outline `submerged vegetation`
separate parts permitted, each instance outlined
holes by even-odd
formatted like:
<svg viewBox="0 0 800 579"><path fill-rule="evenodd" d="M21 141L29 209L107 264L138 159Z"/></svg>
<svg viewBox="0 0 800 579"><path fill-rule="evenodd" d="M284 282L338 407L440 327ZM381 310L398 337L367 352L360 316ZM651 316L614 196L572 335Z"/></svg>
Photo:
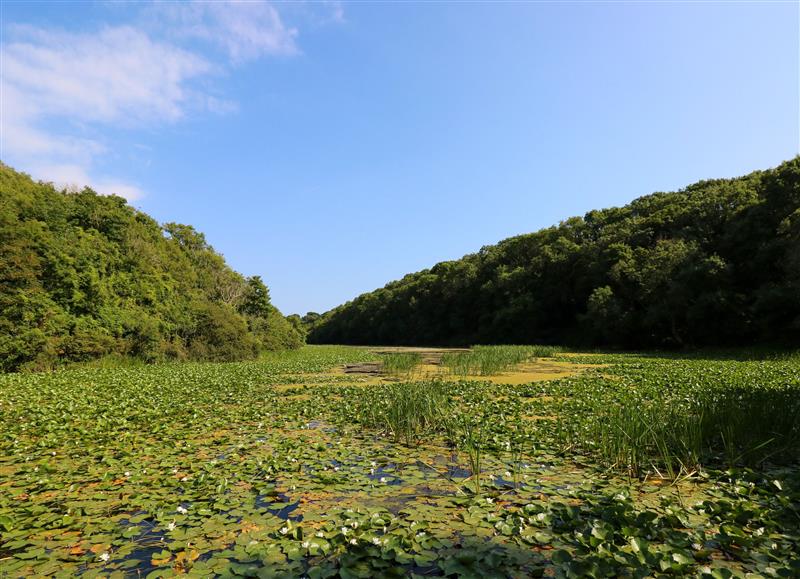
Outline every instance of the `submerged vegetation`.
<svg viewBox="0 0 800 579"><path fill-rule="evenodd" d="M512 237L455 261L443 262L361 296L322 315L308 315L309 341L319 343L438 345L565 343L641 348L800 343L800 160L799 156L777 167L738 178L702 181L677 192L650 194L621 207L593 211L534 233Z"/></svg>
<svg viewBox="0 0 800 579"><path fill-rule="evenodd" d="M397 373L378 381L334 371L345 364L377 363L382 357L365 349L313 346L290 352L265 354L257 361L217 364L193 363L114 368L79 368L48 374L0 375L0 576L171 576L178 573L206 576L317 577L431 576L466 577L640 577L665 575L710 577L792 577L800 575L800 495L798 409L800 402L800 365L797 357L757 360L734 356L685 359L655 355L556 355L581 371L567 378L521 384L491 382L480 376L398 381ZM524 355L525 365L545 364Z"/></svg>
<svg viewBox="0 0 800 579"><path fill-rule="evenodd" d="M88 188L77 192L58 191L50 184L36 182L0 163L0 371L45 370L75 362L85 363L105 359L110 362L189 360L230 361L255 358L264 351L299 347L305 341L300 322L287 319L271 304L266 284L257 276L246 278L231 269L200 233L188 225L169 223L162 226L118 197L98 195Z"/></svg>

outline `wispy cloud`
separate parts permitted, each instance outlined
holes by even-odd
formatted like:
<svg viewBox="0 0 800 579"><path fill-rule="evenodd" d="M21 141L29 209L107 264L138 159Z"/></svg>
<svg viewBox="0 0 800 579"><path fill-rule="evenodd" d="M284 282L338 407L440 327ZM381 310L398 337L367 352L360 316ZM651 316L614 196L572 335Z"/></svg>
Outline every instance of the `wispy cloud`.
<svg viewBox="0 0 800 579"><path fill-rule="evenodd" d="M230 114L238 111L237 103L208 93L208 79L222 76L228 67L268 56L290 56L298 53L296 29L285 25L275 7L267 2L238 2L154 3L141 8L137 25L109 26L81 33L12 24L7 30L8 41L2 45L2 62L0 122L0 156L37 177L63 185L89 185L102 193L115 192L132 200L143 195L141 189L120 179L98 175L95 167L112 149L103 134L108 129L153 129L178 122L194 113Z"/></svg>
<svg viewBox="0 0 800 579"><path fill-rule="evenodd" d="M192 38L208 42L222 49L235 64L265 56L284 55L292 55L298 52L296 42L297 30L284 24L277 10L267 2L240 1L176 3L159 3L154 5L155 11L173 35Z"/></svg>
<svg viewBox="0 0 800 579"><path fill-rule="evenodd" d="M25 97L17 112L27 116L57 115L80 121L115 123L125 122L172 121L180 118L188 98L186 82L210 71L213 66L202 58L167 43L155 41L142 31L129 27L106 28L95 33L84 35L25 27L15 31L19 40L4 46L3 81Z"/></svg>
<svg viewBox="0 0 800 579"><path fill-rule="evenodd" d="M100 175L88 175L84 167L79 165L63 164L62 165L34 164L31 171L43 176L42 179L51 182L69 190L80 190L89 183L96 192L105 195L116 194L130 201L139 200L145 193L136 185L113 178Z"/></svg>

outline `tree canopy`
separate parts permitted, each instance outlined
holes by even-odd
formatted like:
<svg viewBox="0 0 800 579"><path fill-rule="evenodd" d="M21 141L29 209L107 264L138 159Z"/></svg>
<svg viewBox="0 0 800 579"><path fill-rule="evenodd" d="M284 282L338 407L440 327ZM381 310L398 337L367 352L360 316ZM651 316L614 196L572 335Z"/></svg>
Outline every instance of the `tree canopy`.
<svg viewBox="0 0 800 579"><path fill-rule="evenodd" d="M307 315L310 343L463 345L479 343L570 343L628 347L669 347L790 342L800 344L800 161L800 156L775 168L738 178L701 181L680 191L647 195L625 206L593 211L537 232L513 237L454 261L443 262L365 294L322 315Z"/></svg>
<svg viewBox="0 0 800 579"><path fill-rule="evenodd" d="M268 290L260 277L246 278L233 270L192 226L173 223L162 225L129 205L122 197L100 195L87 188L77 192L60 191L50 184L36 181L0 163L0 370L45 369L68 362L83 361L110 355L129 356L151 362L170 359L191 360L236 360L256 357L261 350L299 347L304 341L303 332L271 305Z"/></svg>

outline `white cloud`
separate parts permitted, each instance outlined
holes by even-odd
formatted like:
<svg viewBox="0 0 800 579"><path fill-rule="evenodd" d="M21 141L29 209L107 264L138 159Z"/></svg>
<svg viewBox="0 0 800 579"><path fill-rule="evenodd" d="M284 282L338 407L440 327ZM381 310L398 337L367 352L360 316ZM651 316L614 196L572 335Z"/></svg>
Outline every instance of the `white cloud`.
<svg viewBox="0 0 800 579"><path fill-rule="evenodd" d="M25 27L14 27L13 40L2 46L2 62L0 122L3 159L19 165L36 177L60 184L88 185L103 193L113 190L130 199L141 197L142 191L120 180L92 177L91 166L97 157L107 152L108 148L95 134L98 126L131 127L174 122L182 118L189 108L206 106L215 111L223 110L225 103L197 93L190 88L189 82L213 71L214 67L204 59L175 46L152 39L145 33L130 27L109 27L92 34L79 34Z"/></svg>
<svg viewBox="0 0 800 579"><path fill-rule="evenodd" d="M102 193L114 192L130 199L140 198L144 192L122 179L99 175L97 165L110 154L121 153L118 141L110 145L108 129L153 129L178 122L193 113L232 114L238 110L238 103L209 94L207 79L222 76L230 65L267 56L298 54L296 29L285 25L276 9L266 1L206 1L202 2L158 2L136 9L136 25L108 26L79 33L11 24L6 30L7 41L2 44L2 74L0 78L0 159L37 177L60 185L89 186ZM336 19L342 18L341 5L337 1L330 4Z"/></svg>
<svg viewBox="0 0 800 579"><path fill-rule="evenodd" d="M298 53L296 42L297 30L286 26L275 8L266 1L230 1L174 3L168 2L155 4L156 12L168 26L173 34L188 38L193 38L208 42L224 50L235 64L269 55L290 55Z"/></svg>
<svg viewBox="0 0 800 579"><path fill-rule="evenodd" d="M97 192L106 195L118 195L130 201L138 200L144 196L143 191L137 186L111 178L101 177L90 177L82 166L76 165L34 165L31 171L38 179L53 183L56 187L76 191L82 190L87 185Z"/></svg>
<svg viewBox="0 0 800 579"><path fill-rule="evenodd" d="M191 94L186 82L212 71L212 65L202 58L169 44L152 40L145 32L128 27L114 27L90 34L76 34L19 27L16 32L20 39L3 46L3 91L25 96L10 102L17 109L12 112L25 118L53 115L63 116L73 120L110 123L122 123L177 120L182 116Z"/></svg>

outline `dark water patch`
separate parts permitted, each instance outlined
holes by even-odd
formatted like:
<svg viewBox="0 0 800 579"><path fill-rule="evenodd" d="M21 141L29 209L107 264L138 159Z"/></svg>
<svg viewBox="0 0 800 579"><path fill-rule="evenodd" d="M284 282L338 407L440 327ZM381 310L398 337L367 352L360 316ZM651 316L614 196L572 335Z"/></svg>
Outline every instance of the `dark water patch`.
<svg viewBox="0 0 800 579"><path fill-rule="evenodd" d="M377 481L382 484L393 485L401 485L404 480L397 475L397 465L393 463L389 463L386 465L371 469L367 476L369 480Z"/></svg>
<svg viewBox="0 0 800 579"><path fill-rule="evenodd" d="M122 519L118 522L125 530L122 535L137 546L134 550L122 558L112 562L106 567L109 571L113 568L129 568L134 566L138 573L148 573L157 568L151 563L153 556L161 552L166 546L164 539L164 534L167 530L159 527L155 521L149 518L135 521L131 520L146 514L143 510ZM184 509L189 503L183 503ZM131 534L133 529L136 534Z"/></svg>
<svg viewBox="0 0 800 579"><path fill-rule="evenodd" d="M516 482L512 480L507 479L502 476L498 476L493 479L494 485L501 488L505 488L516 489L522 486L521 480L520 482Z"/></svg>
<svg viewBox="0 0 800 579"><path fill-rule="evenodd" d="M338 429L328 423L321 420L313 420L305 424L305 429L318 430L328 433L335 433Z"/></svg>
<svg viewBox="0 0 800 579"><path fill-rule="evenodd" d="M472 476L472 471L463 468L457 465L447 465L447 476L450 478L468 478Z"/></svg>
<svg viewBox="0 0 800 579"><path fill-rule="evenodd" d="M153 545L143 546L135 550L123 559L123 567L127 561L136 562L135 568L136 572L136 576L145 576L159 567L151 563L154 556L159 554L167 547L163 542L157 545ZM166 570L170 567L164 567Z"/></svg>
<svg viewBox="0 0 800 579"><path fill-rule="evenodd" d="M258 495L255 500L255 504L256 508L265 510L271 514L285 521L299 522L303 520L303 514L292 515L292 513L298 509L300 501L291 501L288 496L283 493L276 494Z"/></svg>
<svg viewBox="0 0 800 579"><path fill-rule="evenodd" d="M439 470L432 466L417 459L416 465L422 474L427 477L432 475L435 476L442 476Z"/></svg>

